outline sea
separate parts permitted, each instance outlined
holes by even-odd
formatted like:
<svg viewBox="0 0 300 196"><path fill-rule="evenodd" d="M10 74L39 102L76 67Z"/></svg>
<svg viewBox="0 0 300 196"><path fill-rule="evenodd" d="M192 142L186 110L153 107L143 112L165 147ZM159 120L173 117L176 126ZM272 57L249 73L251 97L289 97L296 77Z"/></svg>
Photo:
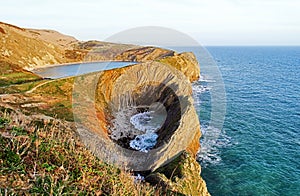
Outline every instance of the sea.
<svg viewBox="0 0 300 196"><path fill-rule="evenodd" d="M198 155L198 160L202 167L201 175L206 182L209 191L213 196L246 195L288 195L292 196L300 195L300 47L276 47L272 46L258 47L242 47L208 47L204 48L194 47L182 47L177 49L181 51L193 51L197 57L201 68L201 77L199 81L193 84L195 104L200 121L202 134L201 142L202 148ZM218 97L212 95L219 93L214 91L214 87L218 91L225 91L220 93L222 104L213 106L213 102L218 102ZM220 106L222 116L213 117L215 106ZM219 118L222 122L214 123L212 118ZM214 76L209 67L215 67Z"/></svg>

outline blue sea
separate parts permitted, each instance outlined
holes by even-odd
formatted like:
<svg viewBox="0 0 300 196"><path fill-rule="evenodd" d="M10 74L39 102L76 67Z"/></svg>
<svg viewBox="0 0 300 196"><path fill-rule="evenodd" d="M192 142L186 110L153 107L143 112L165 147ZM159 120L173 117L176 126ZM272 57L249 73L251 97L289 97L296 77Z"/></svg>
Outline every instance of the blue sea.
<svg viewBox="0 0 300 196"><path fill-rule="evenodd" d="M244 195L300 195L300 47L209 47L202 49L189 47L179 49L183 51L193 51L197 56L201 66L201 81L194 83L194 94L195 104L200 120L202 132L201 142L202 148L197 161L202 165L202 176L206 182L209 191L213 196ZM214 89L222 85L224 89L226 98L222 100L225 109L224 118L224 124L220 127L212 127L211 122L213 108L212 104ZM209 68L214 62L218 69L221 79L215 79Z"/></svg>

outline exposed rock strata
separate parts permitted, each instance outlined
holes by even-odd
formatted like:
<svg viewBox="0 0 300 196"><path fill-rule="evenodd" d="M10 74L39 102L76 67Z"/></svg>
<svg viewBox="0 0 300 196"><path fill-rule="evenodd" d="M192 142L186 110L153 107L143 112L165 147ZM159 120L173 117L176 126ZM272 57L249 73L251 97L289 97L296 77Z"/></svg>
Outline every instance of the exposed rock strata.
<svg viewBox="0 0 300 196"><path fill-rule="evenodd" d="M194 156L197 152L199 147L199 138L200 134L198 118L193 106L192 91L190 83L182 73L173 67L156 62L149 62L138 64L123 68L106 71L100 73L96 75L92 74L88 75L84 78L77 79L75 83L75 93L78 97L72 102L75 106L74 111L77 120L84 124L90 131L86 129L79 129L83 139L93 149L97 155L110 161L119 164L124 162L131 168L136 171L153 170L171 161L173 157L183 150L188 149ZM132 108L132 113L127 113L126 119L138 112L135 108L138 106L146 107L158 102L163 104L167 114L166 120L162 127L157 132L159 136L157 144L155 148L146 153L130 150L125 148L109 138L110 127L114 127L112 120L119 121L116 114L127 108ZM130 128L127 123L118 127L120 132ZM90 89L87 85L96 87L96 94L85 89ZM95 102L95 111L90 112ZM91 81L99 81L93 85ZM89 108L89 111L84 111L84 108ZM111 155L118 155L116 157Z"/></svg>
<svg viewBox="0 0 300 196"><path fill-rule="evenodd" d="M169 56L173 56L175 52L173 51L160 48L152 47L140 47L142 48L138 48L127 50L123 52L115 57L116 60L124 61L143 62L156 60Z"/></svg>
<svg viewBox="0 0 300 196"><path fill-rule="evenodd" d="M206 184L199 174L201 173L201 169L200 165L196 161L189 153L183 152L176 157L173 161L166 165L158 169L146 177L146 181L147 181L154 185L158 185L162 187L166 193L178 195L177 194L189 195L206 196L210 195L206 187Z"/></svg>
<svg viewBox="0 0 300 196"><path fill-rule="evenodd" d="M200 68L198 64L198 62L194 54L190 52L186 52L178 54L176 53L172 56L168 56L159 60L159 62L161 62L172 66L181 71L190 81L191 82L198 80L200 75Z"/></svg>
<svg viewBox="0 0 300 196"><path fill-rule="evenodd" d="M128 50L115 57L116 60L125 61L143 62L152 61L158 61L172 66L181 71L190 81L191 82L198 80L200 75L200 68L198 64L198 62L194 54L190 52L186 52L182 53L179 54L175 52L170 50L153 47L144 47L140 48L137 48Z"/></svg>

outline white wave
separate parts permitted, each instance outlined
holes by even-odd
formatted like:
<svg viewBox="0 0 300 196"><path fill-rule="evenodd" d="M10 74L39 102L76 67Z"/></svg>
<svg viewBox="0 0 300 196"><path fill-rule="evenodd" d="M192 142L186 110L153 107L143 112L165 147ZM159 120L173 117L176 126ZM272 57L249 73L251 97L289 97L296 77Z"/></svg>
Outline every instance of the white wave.
<svg viewBox="0 0 300 196"><path fill-rule="evenodd" d="M150 112L145 112L136 114L131 117L130 119L130 123L137 129L144 132L148 131L152 131L153 132L157 130L162 125L154 123L153 121L154 115L153 117L154 111L148 111Z"/></svg>
<svg viewBox="0 0 300 196"><path fill-rule="evenodd" d="M227 136L225 132L213 127L207 126L209 127L201 126L202 137L200 141L201 143L201 148L197 155L197 160L200 162L201 166L206 167L206 166L211 164L215 165L220 163L222 160L220 154L220 149L223 148L227 147L231 145L231 137Z"/></svg>
<svg viewBox="0 0 300 196"><path fill-rule="evenodd" d="M202 75L201 74L199 80L201 82L205 82L210 83L217 82L215 80L207 78L206 76Z"/></svg>
<svg viewBox="0 0 300 196"><path fill-rule="evenodd" d="M203 78L205 77L201 75L199 80L193 83L192 85L193 95L199 95L203 93L203 92L210 91L211 89L211 85L203 83L203 82L207 82L212 81L214 80L210 80Z"/></svg>
<svg viewBox="0 0 300 196"><path fill-rule="evenodd" d="M193 94L200 94L207 91L211 90L211 88L209 87L198 84L194 84L192 87L193 91Z"/></svg>
<svg viewBox="0 0 300 196"><path fill-rule="evenodd" d="M142 152L147 152L156 145L158 136L155 132L161 127L164 121L164 118L157 114L156 115L154 111L148 111L150 112L145 112L136 114L131 117L130 119L130 123L137 129L145 133L143 134L137 135L134 139L130 141L130 147L134 149L138 150Z"/></svg>
<svg viewBox="0 0 300 196"><path fill-rule="evenodd" d="M151 132L136 136L135 139L131 140L130 143L130 147L134 149L139 150L139 151L147 153L150 149L154 147L157 141L158 135L155 133Z"/></svg>
<svg viewBox="0 0 300 196"><path fill-rule="evenodd" d="M193 83L192 87L193 93L194 102L195 106L200 105L202 103L201 98L201 94L203 93L211 90L211 88L200 84L200 82L195 82L197 83Z"/></svg>

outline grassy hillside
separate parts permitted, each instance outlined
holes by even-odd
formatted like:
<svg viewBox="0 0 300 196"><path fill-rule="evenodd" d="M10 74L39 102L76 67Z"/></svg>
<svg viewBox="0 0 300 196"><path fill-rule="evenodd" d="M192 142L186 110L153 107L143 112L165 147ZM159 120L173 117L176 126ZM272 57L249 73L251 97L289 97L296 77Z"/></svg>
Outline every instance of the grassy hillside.
<svg viewBox="0 0 300 196"><path fill-rule="evenodd" d="M41 80L41 77L38 76L32 73L25 70L24 70L18 66L17 65L0 60L0 87L6 86L14 84L23 84L21 83L36 81Z"/></svg>
<svg viewBox="0 0 300 196"><path fill-rule="evenodd" d="M0 117L0 194L4 194L19 195L23 194L28 195L36 194L43 195L59 195L63 194L70 195L86 195L90 194L95 195L153 195L158 192L155 188L145 184L135 183L131 174L111 165L106 164L91 154L84 146L68 124L56 120L34 119L28 119L24 116L17 115L11 111L1 108Z"/></svg>

